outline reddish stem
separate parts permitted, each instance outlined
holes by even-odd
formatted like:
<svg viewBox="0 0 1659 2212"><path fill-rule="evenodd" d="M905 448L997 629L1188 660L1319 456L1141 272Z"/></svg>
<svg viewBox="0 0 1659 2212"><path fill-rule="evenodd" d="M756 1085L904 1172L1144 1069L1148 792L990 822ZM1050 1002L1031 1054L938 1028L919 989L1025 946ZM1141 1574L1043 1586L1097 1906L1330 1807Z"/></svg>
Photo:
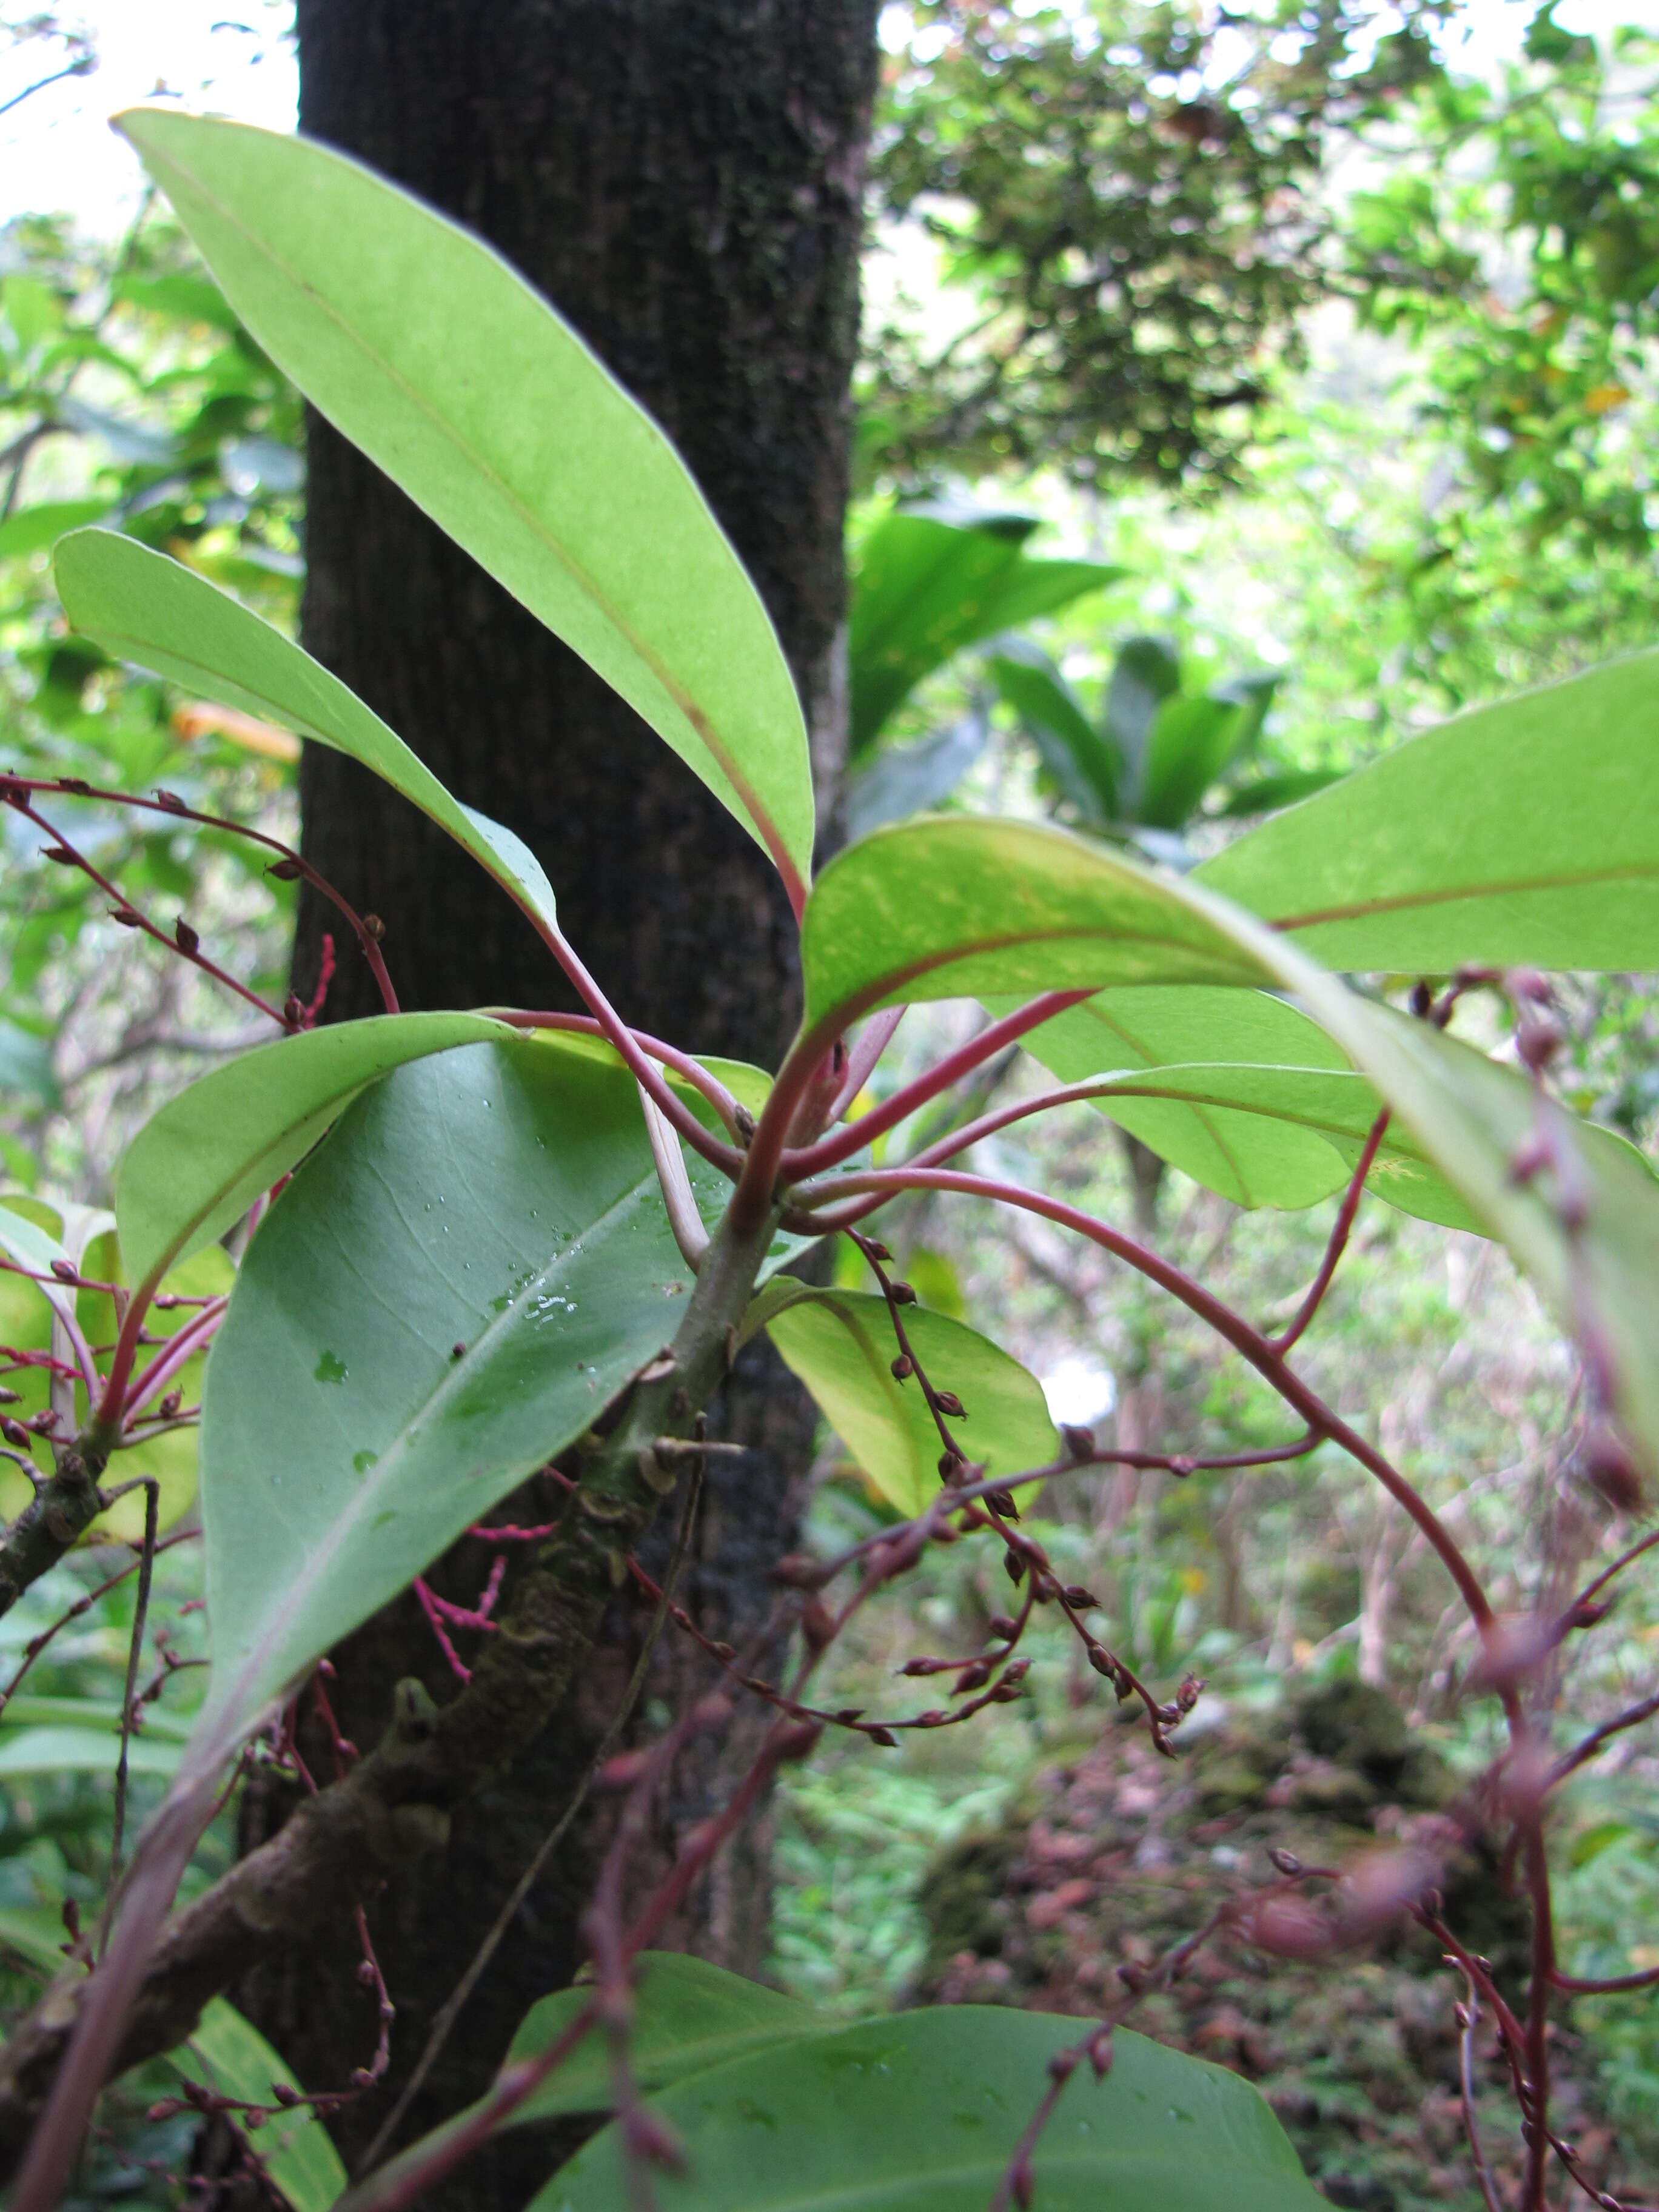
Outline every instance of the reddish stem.
<svg viewBox="0 0 1659 2212"><path fill-rule="evenodd" d="M1094 995L1091 990L1048 993L991 1024L853 1124L830 1133L811 1146L781 1152L780 1173L791 1182L823 1171L848 1159L1000 1051L1062 1011Z"/></svg>
<svg viewBox="0 0 1659 2212"><path fill-rule="evenodd" d="M1315 1316L1330 1285L1346 1247L1366 1181L1390 1121L1389 1109L1385 1106L1376 1118L1343 1199L1319 1269L1292 1322L1274 1341L1274 1349L1282 1356L1295 1345Z"/></svg>
<svg viewBox="0 0 1659 2212"><path fill-rule="evenodd" d="M1448 1570L1476 1625L1484 1631L1492 1620L1492 1608L1480 1582L1450 1533L1408 1480L1291 1371L1271 1341L1219 1299L1161 1256L1079 1209L1012 1183L954 1170L903 1169L854 1172L818 1192L796 1192L798 1205L854 1193L871 1194L871 1204L801 1217L817 1230L848 1227L885 1198L908 1189L935 1189L982 1198L1039 1214L1091 1240L1175 1296L1253 1364L1309 1425L1340 1445L1376 1477L1409 1515Z"/></svg>

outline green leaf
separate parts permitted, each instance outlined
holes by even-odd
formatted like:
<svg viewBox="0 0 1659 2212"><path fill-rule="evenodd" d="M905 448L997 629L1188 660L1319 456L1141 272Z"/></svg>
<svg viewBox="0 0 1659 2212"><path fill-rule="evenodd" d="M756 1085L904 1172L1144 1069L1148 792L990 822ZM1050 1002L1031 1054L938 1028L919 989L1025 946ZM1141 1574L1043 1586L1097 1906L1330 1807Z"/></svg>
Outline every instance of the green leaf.
<svg viewBox="0 0 1659 2212"><path fill-rule="evenodd" d="M120 658L138 662L204 697L271 720L362 763L439 824L482 865L533 918L555 922L555 896L540 865L513 833L456 801L406 744L344 685L282 633L185 565L112 531L77 531L58 544L53 563L59 595L73 628Z"/></svg>
<svg viewBox="0 0 1659 2212"><path fill-rule="evenodd" d="M1613 1819L1595 1823L1578 1835L1574 1840L1568 1855L1569 1864L1576 1869L1589 1864L1605 1850L1641 1833L1639 1830L1626 1820Z"/></svg>
<svg viewBox="0 0 1659 2212"><path fill-rule="evenodd" d="M1275 773L1258 779L1235 790L1217 811L1219 818L1233 818L1266 814L1297 803L1341 780L1341 771L1331 769L1309 769Z"/></svg>
<svg viewBox="0 0 1659 2212"><path fill-rule="evenodd" d="M274 2084L297 2092L301 2087L286 2063L245 2017L221 1996L208 2003L184 2053L173 2055L172 2061L184 2075L205 2079L216 2094L255 2103L271 2104ZM348 2174L325 2129L309 2106L295 2106L266 2120L255 2138L263 2166L295 2212L326 2212L347 2188Z"/></svg>
<svg viewBox="0 0 1659 2212"><path fill-rule="evenodd" d="M1091 562L1028 560L1022 546L1035 524L1029 516L973 514L952 507L894 510L867 538L854 584L849 622L850 757L858 759L923 677L941 667L969 643L1064 606L1086 592L1115 580L1123 571Z"/></svg>
<svg viewBox="0 0 1659 2212"><path fill-rule="evenodd" d="M10 559L47 550L64 533L92 523L107 514L112 502L106 498L44 502L21 509L0 522L0 559Z"/></svg>
<svg viewBox="0 0 1659 2212"><path fill-rule="evenodd" d="M1198 879L1273 921L1336 968L1434 974L1470 963L1577 969L1659 969L1659 653L1646 653L1462 716L1405 743L1322 793L1255 828L1196 871Z"/></svg>
<svg viewBox="0 0 1659 2212"><path fill-rule="evenodd" d="M1582 1231L1570 1239L1550 1177L1517 1184L1513 1163L1526 1150L1536 1109L1527 1081L1435 1030L1361 997L1303 956L1296 946L1190 881L1170 882L1065 833L998 821L934 818L876 833L827 867L808 906L802 939L808 1026L818 1038L880 1003L1142 982L1269 983L1291 993L1389 1103L1446 1182L1532 1276L1559 1322L1611 1370L1613 1404L1648 1466L1659 1472L1659 1282L1650 1260L1659 1243L1659 1184L1634 1149L1589 1140L1567 1115L1559 1119L1589 1186Z"/></svg>
<svg viewBox="0 0 1659 2212"><path fill-rule="evenodd" d="M935 807L951 794L983 751L988 732L983 715L975 713L928 738L878 749L848 778L846 808L848 840L856 841L885 823Z"/></svg>
<svg viewBox="0 0 1659 2212"><path fill-rule="evenodd" d="M387 1015L314 1030L257 1048L200 1079L163 1107L141 1130L123 1159L118 1182L117 1216L124 1264L135 1285L150 1281L232 1227L250 1204L300 1159L359 1090L392 1068L427 1054L514 1033L503 1024L477 1015Z"/></svg>
<svg viewBox="0 0 1659 2212"><path fill-rule="evenodd" d="M629 2048L629 2065L641 2088L651 2092L754 2050L820 2030L822 2019L808 2005L692 1956L646 1952L641 1958ZM511 2126L572 2113L606 2111L612 2102L613 2071L608 2039L602 2030L585 2037L570 2055L512 2115ZM561 2035L593 1996L590 1987L579 1986L550 1995L532 2008L513 2038L506 2064L540 2054Z"/></svg>
<svg viewBox="0 0 1659 2212"><path fill-rule="evenodd" d="M802 934L808 1024L840 1014L846 1020L882 1004L1134 982L1276 983L1275 951L1266 935L1222 905L1110 848L1040 825L965 817L927 818L878 830L836 858L823 872L806 911Z"/></svg>
<svg viewBox="0 0 1659 2212"><path fill-rule="evenodd" d="M1000 693L1032 739L1062 796L1071 799L1084 823L1098 826L1114 820L1120 811L1119 762L1112 744L1094 728L1063 676L1048 657L1023 641L1012 641L987 664Z"/></svg>
<svg viewBox="0 0 1659 2212"><path fill-rule="evenodd" d="M809 877L816 817L805 731L792 677L757 593L669 441L556 312L483 242L358 165L313 142L156 110L136 110L119 120L250 331L307 397L455 539L631 703L758 839L788 878Z"/></svg>
<svg viewBox="0 0 1659 2212"><path fill-rule="evenodd" d="M1146 827L1172 830L1183 827L1197 811L1201 799L1234 755L1247 716L1244 706L1219 697L1183 696L1166 699L1156 713L1148 736L1135 820Z"/></svg>
<svg viewBox="0 0 1659 2212"><path fill-rule="evenodd" d="M1105 991L1050 1019L1022 1040L1025 1048L1067 1085L1116 1070L1212 1061L1349 1071L1349 1064L1317 1025L1285 1000L1260 992L1196 987L1180 988L1141 988ZM1344 1182L1347 1173L1322 1138L1194 1101L1124 1098L1112 1106L1111 1117L1171 1164L1237 1205L1298 1207L1315 1204ZM994 1017L1014 1010L1017 1000L996 999L986 1003Z"/></svg>
<svg viewBox="0 0 1659 2212"><path fill-rule="evenodd" d="M1302 1000L1411 1127L1427 1155L1490 1233L1502 1239L1565 1329L1595 1353L1610 1377L1612 1406L1650 1472L1659 1473L1659 1281L1652 1262L1659 1244L1659 1179L1641 1152L1552 1105L1547 1122L1572 1161L1573 1200L1583 1204L1583 1226L1571 1237L1564 1224L1561 1187L1553 1170L1519 1182L1513 1170L1536 1130L1538 1107L1532 1086L1522 1076L1433 1028L1360 998L1333 978L1314 973L1304 983Z"/></svg>
<svg viewBox="0 0 1659 2212"><path fill-rule="evenodd" d="M1104 731L1127 767L1128 798L1138 799L1143 777L1147 747L1159 707L1180 692L1179 659L1166 640L1146 635L1128 638L1121 647L1108 686L1103 719Z"/></svg>
<svg viewBox="0 0 1659 2212"><path fill-rule="evenodd" d="M853 2206L871 2212L983 2212L1048 2087L1048 2061L1079 2041L1084 2023L1012 2008L961 2007L910 2011L742 2058L684 2081L653 2100L651 2110L678 2135L687 2155L684 2171L652 2176L663 2212L815 2212ZM1118 2028L1113 2064L1103 2081L1082 2063L1063 2092L1034 2154L1036 2202L1048 2212L1316 2212L1322 2205L1266 2100L1241 2077ZM627 2177L614 2124L562 2167L532 2201L532 2212L609 2212L627 2200Z"/></svg>
<svg viewBox="0 0 1659 2212"><path fill-rule="evenodd" d="M204 2008L196 2030L185 2045L167 2055L166 2062L187 2080L205 2078L218 2094L268 2105L276 2082L298 2092L301 2086L283 2060L227 1999L216 1996ZM346 2187L347 2175L326 2131L309 2106L298 2106L267 2121L258 2137L262 2164L296 2212L326 2212ZM61 1911L0 1907L0 1942L51 1976L63 1971L64 1932Z"/></svg>
<svg viewBox="0 0 1659 2212"><path fill-rule="evenodd" d="M627 1380L673 1336L690 1278L668 1231L632 1077L578 1040L544 1036L450 1050L402 1066L362 1095L270 1209L251 1244L209 1364L202 1437L202 1497L214 1671L203 1735L213 1748L228 1741L310 1662L398 1590L517 1482L586 1430ZM730 1186L698 1164L692 1187L711 1212Z"/></svg>
<svg viewBox="0 0 1659 2212"><path fill-rule="evenodd" d="M101 1729L66 1725L9 1727L0 1721L0 1777L10 1778L47 1773L114 1774L118 1758L118 1725ZM129 1769L135 1773L169 1776L175 1774L184 1752L178 1741L153 1737L147 1733L132 1736L129 1752Z"/></svg>
<svg viewBox="0 0 1659 2212"><path fill-rule="evenodd" d="M1201 1064L1108 1077L1097 1103L1103 1112L1128 1128L1140 1117L1139 1102L1189 1102L1224 1142L1244 1124L1255 1123L1251 1194L1238 1202L1257 1206L1303 1207L1346 1186L1382 1103L1372 1084L1352 1070ZM1448 1227L1487 1234L1484 1222L1428 1161L1421 1144L1405 1126L1392 1120L1367 1178L1367 1190L1407 1213ZM1595 1162L1616 1152L1646 1166L1639 1152L1614 1131L1580 1123L1576 1139ZM1150 1113L1141 1126L1158 1127Z"/></svg>
<svg viewBox="0 0 1659 2212"><path fill-rule="evenodd" d="M897 1510L909 1517L922 1512L939 1492L941 1443L917 1382L896 1381L890 1368L899 1347L882 1297L842 1290L820 1290L781 1277L762 1291L744 1319L744 1338L763 1326L790 1369L800 1378L874 1485ZM967 1325L920 1306L904 1313L905 1331L935 1389L954 1390L967 1409L967 1418L947 1425L963 1455L998 1476L1048 1465L1060 1455L1060 1443L1039 1383L1018 1362Z"/></svg>
<svg viewBox="0 0 1659 2212"><path fill-rule="evenodd" d="M114 1731L118 1730L121 1711L119 1702L87 1698L18 1694L7 1700L0 1726L21 1727L38 1724ZM189 1735L189 1723L153 1705L144 1707L143 1734L182 1742Z"/></svg>
<svg viewBox="0 0 1659 2212"><path fill-rule="evenodd" d="M27 1271L32 1287L54 1312L68 1322L75 1318L75 1291L51 1278L54 1261L71 1264L65 1245L21 1210L30 1202L13 1194L0 1210L0 1252Z"/></svg>
<svg viewBox="0 0 1659 2212"><path fill-rule="evenodd" d="M641 1954L628 2051L635 2082L645 2092L656 2091L753 2051L822 2031L821 2017L801 2002L696 1958L677 1954ZM568 2115L609 2111L613 2099L614 2071L609 2039L600 2028L588 2030L558 2067L499 2124L507 2129ZM552 1994L532 2008L514 2038L502 2069L547 2051L592 2001L592 1987L580 1985ZM452 2136L470 2127L477 2106L464 2110L411 2146L375 2178L378 2188L391 2189L407 2169L421 2166Z"/></svg>

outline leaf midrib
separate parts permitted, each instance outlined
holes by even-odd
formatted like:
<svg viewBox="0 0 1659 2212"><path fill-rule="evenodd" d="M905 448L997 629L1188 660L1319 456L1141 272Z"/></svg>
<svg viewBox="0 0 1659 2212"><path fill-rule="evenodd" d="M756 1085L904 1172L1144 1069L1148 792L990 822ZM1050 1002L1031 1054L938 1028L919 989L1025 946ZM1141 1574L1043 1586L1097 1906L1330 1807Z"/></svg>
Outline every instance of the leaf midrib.
<svg viewBox="0 0 1659 2212"><path fill-rule="evenodd" d="M637 636L631 624L617 613L586 568L571 556L487 460L436 412L386 358L356 334L323 294L295 271L280 254L260 241L206 184L176 161L157 154L161 166L185 177L256 254L261 255L325 316L341 336L392 384L449 445L481 474L605 619L613 623L628 645L673 702L732 789L764 845L787 877L794 864L778 830L716 735L708 716ZM672 459L678 459L670 443L641 410L637 412ZM508 276L525 282L501 257L486 246L485 250ZM422 207L416 210L428 221L440 221Z"/></svg>
<svg viewBox="0 0 1659 2212"><path fill-rule="evenodd" d="M1490 900L1529 893L1628 881L1638 882L1659 879L1659 863L1630 862L1600 869L1586 869L1568 872L1480 881L1399 894L1285 916L1262 916L1274 930L1285 933L1332 923L1474 900ZM1225 896L1239 896L1217 884L1213 888Z"/></svg>
<svg viewBox="0 0 1659 2212"><path fill-rule="evenodd" d="M821 1013L808 1013L814 1030L832 1017L848 1021L935 970L1008 949L1060 941L1095 942L1176 950L1218 957L1225 945L1195 944L1189 939L1134 928L1116 931L1100 925L1024 930L963 940L867 981ZM1264 972L1261 963L1240 948L1237 954L1242 967L1249 962L1248 974L1242 971L1237 987L1223 984L1218 988L1261 988ZM1189 909L1181 909L1189 920L1202 921L1204 917ZM1089 988L1059 984L1047 988ZM1113 988L1109 980L1096 988ZM1142 888L1137 879L1131 879L1136 890Z"/></svg>
<svg viewBox="0 0 1659 2212"><path fill-rule="evenodd" d="M542 1290L552 1274L555 1261L568 1261L574 1254L568 1249L540 1268L489 1323L462 1358L446 1366L435 1389L399 1419L398 1431L349 1498L343 1510L328 1523L327 1541L314 1544L300 1574L279 1593L280 1613L268 1619L219 1709L217 1729L209 1737L208 1755L211 1755L214 1738L235 1722L246 1698L246 1686L279 1640L278 1627L301 1610L305 1598L329 1564L338 1541L384 1494L384 1486L406 1446L411 1428L432 1416L448 1391L476 1371L479 1357L516 1318L522 1303ZM642 1175L579 1233L582 1246L604 1237L623 1210L636 1202L653 1178Z"/></svg>

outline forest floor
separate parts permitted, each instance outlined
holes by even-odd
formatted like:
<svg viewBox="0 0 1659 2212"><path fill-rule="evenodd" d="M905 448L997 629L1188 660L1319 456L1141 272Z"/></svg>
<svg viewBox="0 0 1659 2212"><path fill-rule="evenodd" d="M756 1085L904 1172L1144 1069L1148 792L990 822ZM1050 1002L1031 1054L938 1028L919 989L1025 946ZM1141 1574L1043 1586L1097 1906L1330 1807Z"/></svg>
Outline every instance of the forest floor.
<svg viewBox="0 0 1659 2212"><path fill-rule="evenodd" d="M1114 1727L1073 1761L1042 1767L1002 1821L965 1836L939 1856L920 1891L930 1948L911 1995L933 2002L1000 2002L1089 2016L1121 2000L1124 1981L1200 1926L1224 1897L1274 1878L1269 1851L1290 1851L1305 1865L1342 1863L1382 1838L1447 1846L1458 1784L1435 1752L1409 1746L1391 1701L1352 1680L1336 1681L1265 1717L1233 1713L1187 1740L1179 1768L1156 1756L1142 1728ZM1462 2120L1456 2002L1464 1992L1429 1936L1410 1926L1369 1949L1310 1963L1267 1956L1232 1934L1206 1944L1170 1989L1146 1995L1130 2017L1136 2029L1246 2075L1268 2096L1316 2184L1334 2204L1376 2212L1481 2212ZM1501 1987L1524 1988L1528 1914L1523 1902L1504 1897L1472 1848L1453 1844L1443 1883L1447 1923L1495 1966ZM1553 2126L1580 2151L1583 2179L1595 2188L1632 2185L1631 2153L1605 2115L1585 2048L1564 2027L1553 2039ZM1506 2069L1484 2023L1478 2033L1476 2077L1482 2142L1501 2194L1512 2202L1522 2152Z"/></svg>

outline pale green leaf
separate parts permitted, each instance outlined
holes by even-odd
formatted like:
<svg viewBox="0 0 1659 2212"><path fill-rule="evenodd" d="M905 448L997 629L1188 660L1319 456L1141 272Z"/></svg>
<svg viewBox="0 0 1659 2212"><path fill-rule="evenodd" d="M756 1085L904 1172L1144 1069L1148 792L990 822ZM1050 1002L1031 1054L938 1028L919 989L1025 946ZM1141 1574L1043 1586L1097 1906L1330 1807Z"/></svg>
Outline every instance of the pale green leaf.
<svg viewBox="0 0 1659 2212"><path fill-rule="evenodd" d="M207 2004L183 2054L174 2055L173 2063L222 2095L270 2106L276 2084L296 2092L301 2086L281 2057L243 2015L221 1996ZM296 2212L327 2212L347 2187L347 2172L325 2128L308 2105L296 2105L266 2119L254 2140L264 2170Z"/></svg>
<svg viewBox="0 0 1659 2212"><path fill-rule="evenodd" d="M556 920L554 895L540 864L514 834L457 801L403 741L340 681L276 629L182 563L108 530L83 530L60 541L53 562L58 592L72 627L119 658L139 663L201 696L264 717L361 762L447 831L532 915L551 927Z"/></svg>
<svg viewBox="0 0 1659 2212"><path fill-rule="evenodd" d="M1026 1035L1024 1047L1067 1085L1115 1070L1213 1061L1348 1070L1349 1064L1317 1025L1285 1000L1259 992L1194 986L1168 988L1148 987L1103 991ZM1237 1205L1297 1207L1315 1204L1346 1180L1347 1171L1322 1138L1194 1101L1122 1097L1112 1106L1111 1117L1171 1164ZM1018 1001L999 999L987 1002L994 1016L1012 1011Z"/></svg>
<svg viewBox="0 0 1659 2212"><path fill-rule="evenodd" d="M1129 983L1275 984L1276 949L1249 918L1112 848L1048 827L999 819L930 817L878 831L839 856L823 871L805 912L802 944L808 1024L849 1019L881 1004Z"/></svg>
<svg viewBox="0 0 1659 2212"><path fill-rule="evenodd" d="M763 1290L744 1321L745 1335L764 1327L786 1363L805 1384L872 1482L900 1512L910 1516L922 1512L939 1492L941 1442L916 1381L897 1382L890 1369L899 1350L885 1303L880 1296L843 1290L820 1290L781 1277ZM965 1324L921 1306L904 1310L905 1332L935 1389L952 1390L966 1407L966 1418L946 1422L956 1449L993 1476L1011 1475L1053 1462L1061 1449L1040 1384L1018 1361Z"/></svg>
<svg viewBox="0 0 1659 2212"><path fill-rule="evenodd" d="M1659 969L1659 653L1646 653L1466 714L1411 739L1327 790L1250 830L1196 872L1198 879L1273 922L1332 967L1436 975L1470 963L1577 969Z"/></svg>
<svg viewBox="0 0 1659 2212"><path fill-rule="evenodd" d="M11 1778L48 1773L115 1774L119 1752L118 1724L100 1729L67 1725L10 1727L0 1720L0 1777ZM175 1740L150 1736L147 1732L132 1737L129 1752L129 1767L133 1773L173 1776L179 1765L184 1747Z"/></svg>
<svg viewBox="0 0 1659 2212"><path fill-rule="evenodd" d="M568 643L661 734L795 880L810 874L815 805L804 722L788 667L756 591L678 453L571 328L484 242L351 161L313 142L159 110L132 110L119 120L253 337L327 417L528 608Z"/></svg>

